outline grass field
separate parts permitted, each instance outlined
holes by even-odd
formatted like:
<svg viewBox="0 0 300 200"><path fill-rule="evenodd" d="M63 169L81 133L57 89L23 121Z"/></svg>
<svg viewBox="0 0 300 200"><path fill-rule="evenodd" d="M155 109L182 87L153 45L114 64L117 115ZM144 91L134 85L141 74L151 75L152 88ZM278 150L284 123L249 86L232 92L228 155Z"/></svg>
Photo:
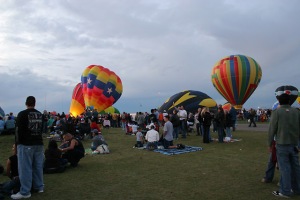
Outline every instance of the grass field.
<svg viewBox="0 0 300 200"><path fill-rule="evenodd" d="M233 131L234 138L243 139L239 142L220 144L216 142L208 144L203 144L202 137L196 136L194 132L186 140L180 139L174 142L188 145L204 147L203 151L171 156L161 154L145 150L140 150L132 148L135 142L135 137L124 134L121 129L103 129L103 134L110 147L111 153L107 155L86 155L80 162L78 168L69 168L62 174L44 174L45 192L41 194L33 194L31 199L41 199L46 200L59 199L63 200L80 199L133 199L154 199L230 199L257 199L275 199L271 192L278 189L276 185L279 178L276 170L274 183L265 184L260 182L267 164L268 154L266 142L267 132ZM14 140L14 136L0 136L0 161L3 165L11 152L11 146ZM90 144L90 140L85 140L84 144L87 149ZM0 176L0 182L7 180L7 176ZM212 133L212 137L217 138L216 133ZM48 143L47 138L44 145Z"/></svg>

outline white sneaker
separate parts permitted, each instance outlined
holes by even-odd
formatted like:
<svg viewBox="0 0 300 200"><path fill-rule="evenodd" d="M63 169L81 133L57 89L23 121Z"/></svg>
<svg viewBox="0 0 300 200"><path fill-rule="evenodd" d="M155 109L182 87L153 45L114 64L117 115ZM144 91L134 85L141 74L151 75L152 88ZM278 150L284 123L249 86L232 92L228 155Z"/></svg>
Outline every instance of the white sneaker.
<svg viewBox="0 0 300 200"><path fill-rule="evenodd" d="M278 191L273 191L272 194L276 196L286 198L291 198L288 196L283 194Z"/></svg>
<svg viewBox="0 0 300 200"><path fill-rule="evenodd" d="M22 195L19 191L18 193L11 195L12 200L13 199L17 199L30 198L31 196L31 194L26 195Z"/></svg>

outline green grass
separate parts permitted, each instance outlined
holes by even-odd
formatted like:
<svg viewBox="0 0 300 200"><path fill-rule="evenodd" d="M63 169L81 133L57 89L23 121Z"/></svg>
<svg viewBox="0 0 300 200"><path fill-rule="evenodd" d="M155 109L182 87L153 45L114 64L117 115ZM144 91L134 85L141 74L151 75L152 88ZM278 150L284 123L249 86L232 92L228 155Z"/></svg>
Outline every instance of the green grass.
<svg viewBox="0 0 300 200"><path fill-rule="evenodd" d="M267 132L259 132L239 131L233 132L235 138L242 138L240 142L220 144L216 142L208 144L203 144L202 138L193 134L185 140L179 140L174 142L194 146L201 146L205 150L196 152L172 156L168 156L161 154L145 150L132 149L135 142L135 137L124 134L121 129L105 129L103 134L109 144L111 153L107 155L86 155L80 162L78 168L68 168L64 173L58 174L44 174L45 192L41 194L33 194L31 199L41 199L45 200L60 199L64 200L83 199L113 199L132 200L136 199L140 200L145 199L222 199L237 199L241 200L245 199L272 199L276 198L270 193L278 188L276 185L279 179L278 174L276 170L274 183L266 184L261 183L260 181L264 174L268 158L268 153L266 144L267 136ZM11 152L11 146L14 140L14 136L0 136L0 161L3 165ZM87 149L90 145L90 141L85 140L84 144ZM7 176L0 176L0 182L7 180ZM211 134L216 138L216 133ZM45 139L45 146L47 143L47 139Z"/></svg>

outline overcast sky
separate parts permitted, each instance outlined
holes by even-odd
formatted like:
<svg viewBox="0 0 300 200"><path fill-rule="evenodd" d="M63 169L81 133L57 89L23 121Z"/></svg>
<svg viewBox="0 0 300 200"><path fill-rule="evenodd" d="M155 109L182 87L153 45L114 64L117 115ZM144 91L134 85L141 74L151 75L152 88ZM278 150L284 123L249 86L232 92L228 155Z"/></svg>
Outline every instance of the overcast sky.
<svg viewBox="0 0 300 200"><path fill-rule="evenodd" d="M243 106L247 108L254 107L271 108L275 100L274 90L280 85L291 85L300 88L300 22L300 1L296 0L177 0L128 0L124 1L108 0L28 0L24 1L10 0L0 0L0 105L6 113L11 112L17 113L25 107L25 98L31 94L37 98L36 109L68 113L73 89L80 80L81 74L86 67L92 64L102 65L119 75L123 83L123 94L114 106L122 112L148 111L152 108L157 108L169 97L184 90L197 90L207 94L221 104L227 102L215 89L211 81L211 72L215 62L228 55L241 54L253 57L262 67L262 79L257 89Z"/></svg>

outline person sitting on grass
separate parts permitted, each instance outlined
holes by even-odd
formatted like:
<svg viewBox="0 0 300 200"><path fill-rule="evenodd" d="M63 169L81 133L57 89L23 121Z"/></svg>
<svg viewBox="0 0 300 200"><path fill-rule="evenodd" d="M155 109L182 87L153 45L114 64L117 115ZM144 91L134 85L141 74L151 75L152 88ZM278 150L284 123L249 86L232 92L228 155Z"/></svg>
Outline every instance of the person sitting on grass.
<svg viewBox="0 0 300 200"><path fill-rule="evenodd" d="M73 167L77 167L78 163L80 160L80 159L84 157L85 151L85 150L81 141L75 138L74 137L73 135L69 133L65 133L64 135L63 133L63 138L64 142L61 144L59 148L61 152L63 152L62 158L67 159L71 166Z"/></svg>
<svg viewBox="0 0 300 200"><path fill-rule="evenodd" d="M19 192L20 190L20 183L18 171L18 165L17 150L17 146L15 143L12 148L13 154L13 155L8 158L6 166L6 174L11 180L4 182L2 185L1 193L8 194L15 194Z"/></svg>
<svg viewBox="0 0 300 200"><path fill-rule="evenodd" d="M135 147L143 147L144 141L144 137L142 131L141 133L142 129L143 128L139 127L137 129L136 138L136 142Z"/></svg>
<svg viewBox="0 0 300 200"><path fill-rule="evenodd" d="M131 127L132 135L136 135L136 134L138 130L138 126L136 122L131 122L133 123L128 123L128 126Z"/></svg>
<svg viewBox="0 0 300 200"><path fill-rule="evenodd" d="M103 145L101 144L107 145L107 144L104 138L101 133L100 131L99 133L97 129L94 129L92 133L93 135L92 143L91 146L91 150L94 151L96 150L98 146Z"/></svg>
<svg viewBox="0 0 300 200"><path fill-rule="evenodd" d="M44 173L59 173L64 171L66 167L67 162L68 162L67 160L62 158L62 154L60 150L59 151L58 146L55 140L50 140L48 145L48 149L45 150L45 156L44 169Z"/></svg>
<svg viewBox="0 0 300 200"><path fill-rule="evenodd" d="M150 129L151 130L147 131L145 138L147 141L147 145L146 147L148 150L157 149L158 145L159 137L159 133L155 130L155 126L154 124L150 124Z"/></svg>

